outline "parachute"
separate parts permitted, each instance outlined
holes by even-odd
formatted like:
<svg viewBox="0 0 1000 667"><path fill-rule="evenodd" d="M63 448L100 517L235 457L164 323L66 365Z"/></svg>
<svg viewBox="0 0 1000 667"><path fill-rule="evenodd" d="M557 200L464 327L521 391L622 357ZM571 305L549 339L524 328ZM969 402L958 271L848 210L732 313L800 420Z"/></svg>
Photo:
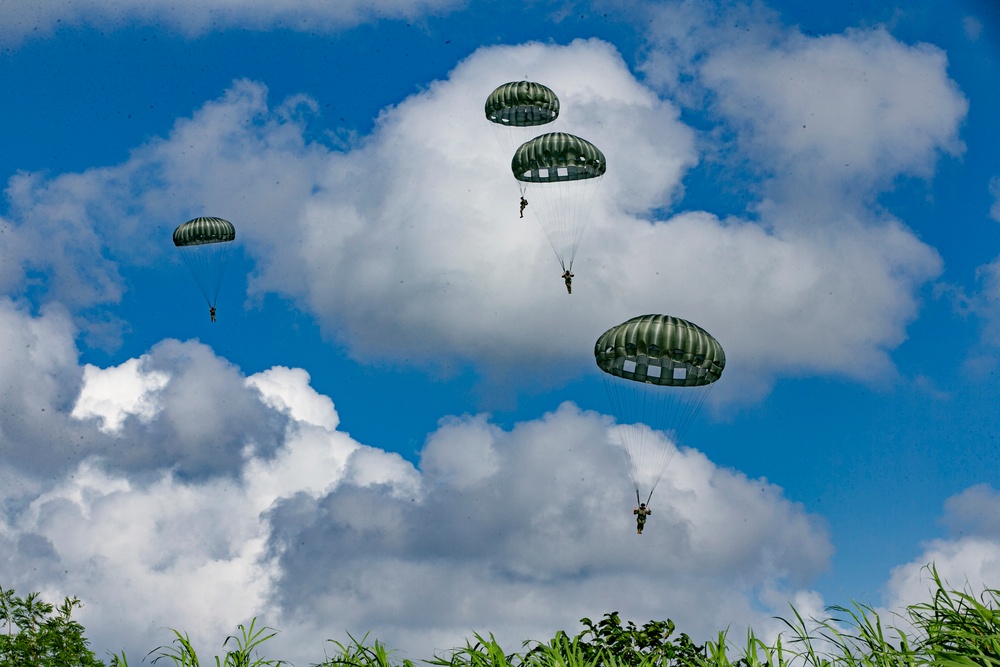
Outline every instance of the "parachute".
<svg viewBox="0 0 1000 667"><path fill-rule="evenodd" d="M635 317L606 331L596 340L594 353L597 365L602 371L612 408L618 421L617 432L625 453L638 502L648 502L663 475L679 441L690 426L714 383L721 375L725 366L725 354L717 340L696 324L673 316L652 314ZM666 439L656 430L668 434Z"/></svg>
<svg viewBox="0 0 1000 667"><path fill-rule="evenodd" d="M488 96L485 106L485 114L490 123L505 158L511 155L518 146L536 134L539 126L553 122L559 116L559 99L552 90L542 84L526 81L505 83L497 88Z"/></svg>
<svg viewBox="0 0 1000 667"><path fill-rule="evenodd" d="M182 224L176 228L173 234L173 242L180 250L183 258L213 313L220 289L225 267L234 244L235 228L229 221L215 217L199 217Z"/></svg>
<svg viewBox="0 0 1000 667"><path fill-rule="evenodd" d="M527 141L518 148L512 160L511 169L520 186L522 196L528 199L564 271L570 272L601 180L606 170L606 158L598 148L586 140L567 133L548 133Z"/></svg>

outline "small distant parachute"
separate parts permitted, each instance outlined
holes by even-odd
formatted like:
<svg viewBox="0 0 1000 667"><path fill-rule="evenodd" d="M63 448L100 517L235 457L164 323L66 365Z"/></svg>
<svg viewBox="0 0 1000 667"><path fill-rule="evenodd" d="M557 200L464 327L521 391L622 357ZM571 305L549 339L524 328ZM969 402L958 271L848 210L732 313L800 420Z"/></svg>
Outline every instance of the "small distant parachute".
<svg viewBox="0 0 1000 667"><path fill-rule="evenodd" d="M681 439L698 413L714 382L720 378L726 363L725 354L718 341L698 325L673 316L652 314L635 317L608 330L597 339L594 352L597 365L602 371L612 408L619 425L617 430L627 458L630 476L636 491L637 501L648 503ZM671 443L654 431L665 432Z"/></svg>
<svg viewBox="0 0 1000 667"><path fill-rule="evenodd" d="M504 84L496 88L488 97L485 106L485 116L490 122L505 157L509 157L521 143L538 134L538 127L555 121L559 114L559 99L553 91L542 84L528 81L519 81Z"/></svg>
<svg viewBox="0 0 1000 667"><path fill-rule="evenodd" d="M213 313L221 286L224 271L233 247L236 233L233 225L224 219L213 217L198 217L182 224L176 228L173 234L173 242L180 250L183 258Z"/></svg>
<svg viewBox="0 0 1000 667"><path fill-rule="evenodd" d="M587 140L570 134L556 132L541 135L522 144L515 152L511 164L513 175L517 179L523 198L527 199L559 260L564 271L571 271L577 250L587 224L600 182L606 170L606 159L601 150Z"/></svg>

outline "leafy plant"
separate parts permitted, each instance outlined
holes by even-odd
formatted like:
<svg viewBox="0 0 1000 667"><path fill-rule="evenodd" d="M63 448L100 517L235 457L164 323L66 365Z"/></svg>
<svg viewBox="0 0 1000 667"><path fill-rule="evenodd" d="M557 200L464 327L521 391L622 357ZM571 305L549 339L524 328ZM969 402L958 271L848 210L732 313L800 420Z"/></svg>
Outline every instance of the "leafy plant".
<svg viewBox="0 0 1000 667"><path fill-rule="evenodd" d="M0 588L0 667L95 667L104 665L88 647L89 642L84 635L84 628L72 618L73 610L82 606L80 599L67 597L59 607L43 601L36 591L23 598L17 597L13 589Z"/></svg>
<svg viewBox="0 0 1000 667"><path fill-rule="evenodd" d="M517 653L506 654L491 632L488 640L476 632L475 636L477 641L473 644L467 641L466 647L452 651L449 659L438 656L431 660L426 660L423 662L441 667L514 667L520 665L523 661L523 657Z"/></svg>
<svg viewBox="0 0 1000 667"><path fill-rule="evenodd" d="M825 619L805 618L793 606L791 620L781 619L788 628L771 645L748 630L745 647L730 646L726 630L700 647L685 634L676 635L673 621L650 621L640 627L630 621L623 624L618 612L607 613L599 623L583 617L583 630L573 637L559 630L549 642L525 641L523 653L507 653L492 634L486 637L476 633L474 643L422 662L437 667L925 667L1000 667L1000 589L987 589L977 596L967 591L949 589L932 564L928 566L935 588L931 601L912 605L905 611L912 631L885 624L873 607L856 603L850 607L831 606ZM0 586L0 667L104 667L88 648L83 627L72 619L73 610L82 605L77 598L67 598L59 608L43 601L36 592L22 599ZM222 643L228 650L224 657L215 656L214 667L279 667L290 663L259 656L260 646L278 633L267 627L257 628L256 618ZM415 667L411 660L392 661L392 652L377 640L369 644L367 634L359 640L350 635L350 644L329 640L339 651L311 667ZM188 635L173 629L174 641L150 652L153 664L165 659L177 667L200 667L199 658ZM111 667L129 667L124 652L112 655Z"/></svg>
<svg viewBox="0 0 1000 667"><path fill-rule="evenodd" d="M581 640L580 636L570 639L566 633L559 631L548 644L538 644L526 656L523 664L538 667L611 667L619 665L617 657L602 650L597 650L592 646Z"/></svg>
<svg viewBox="0 0 1000 667"><path fill-rule="evenodd" d="M670 639L676 628L673 621L649 621L640 628L630 621L623 627L618 611L605 614L601 622L595 623L590 618L582 618L581 622L586 628L571 641L561 630L549 645L537 645L528 652L526 659L536 658L541 654L551 654L554 646L559 645L573 650L586 665L609 667L613 663L621 667L679 667L691 665L702 666L706 661L705 647L696 645L686 633Z"/></svg>
<svg viewBox="0 0 1000 667"><path fill-rule="evenodd" d="M333 640L327 640L339 648L340 654L332 658L328 656L322 663L315 664L314 667L332 667L336 665L347 667L395 667L389 658L392 651L387 650L386 646L377 640L370 646L366 645L367 634L359 641L349 634L351 641L349 645ZM413 663L409 660L403 660L402 667L413 667ZM441 664L452 664L450 663L437 663Z"/></svg>
<svg viewBox="0 0 1000 667"><path fill-rule="evenodd" d="M278 634L267 627L256 629L256 617L251 620L249 627L241 624L237 626L240 635L230 635L223 641L223 648L232 641L235 647L226 653L225 658L215 657L215 667L278 667L283 664L289 664L285 661L268 659L253 655L260 645ZM173 646L159 646L146 656L157 654L151 662L155 663L162 659L168 659L177 667L200 667L200 661L187 633L182 633L174 629ZM123 667L127 667L123 653L120 661L116 660Z"/></svg>
<svg viewBox="0 0 1000 667"><path fill-rule="evenodd" d="M705 664L711 667L785 667L789 664L785 659L785 654L780 635L773 646L768 644L756 636L752 629L747 630L747 643L743 650L743 656L731 663L728 652L727 631L720 631L716 641L708 641L705 646L706 652L706 659Z"/></svg>
<svg viewBox="0 0 1000 667"><path fill-rule="evenodd" d="M825 667L829 665L843 665L847 667L914 667L925 663L924 656L915 648L902 630L892 627L899 640L898 646L892 642L877 613L871 606L855 603L853 608L833 605L826 610L837 615L820 620L812 619L813 630L794 607L795 622L781 619L793 631L788 640L790 661L816 667Z"/></svg>
<svg viewBox="0 0 1000 667"><path fill-rule="evenodd" d="M931 602L912 605L908 610L912 623L926 634L921 649L936 664L959 667L1000 665L1000 590L987 588L978 598L969 592L948 589L934 566L930 564L928 568L936 588Z"/></svg>

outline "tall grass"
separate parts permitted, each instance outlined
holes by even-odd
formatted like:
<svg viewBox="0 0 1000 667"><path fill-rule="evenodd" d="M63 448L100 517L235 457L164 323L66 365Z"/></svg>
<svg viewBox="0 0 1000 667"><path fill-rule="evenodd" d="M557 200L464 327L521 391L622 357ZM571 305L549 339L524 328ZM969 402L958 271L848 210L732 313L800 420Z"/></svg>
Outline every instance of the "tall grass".
<svg viewBox="0 0 1000 667"><path fill-rule="evenodd" d="M439 667L519 667L523 664L524 659L523 655L516 653L506 653L491 632L488 640L476 633L476 643L467 642L465 647L453 649L448 657L439 656L422 662Z"/></svg>
<svg viewBox="0 0 1000 667"><path fill-rule="evenodd" d="M949 588L932 564L927 568L934 588L930 601L909 606L903 615L894 615L895 623L887 623L871 605L829 606L826 618L805 618L793 606L790 617L780 619L787 628L769 643L748 630L744 644L731 643L726 630L700 647L684 634L671 638L675 628L672 621L652 621L639 628L632 621L623 626L616 611L606 615L599 624L583 618L584 630L573 637L559 630L550 641L525 641L522 651L507 652L492 635L475 634L475 641L420 663L434 667L922 667L931 665L945 667L1000 667L1000 589L987 589L979 595ZM415 667L411 660L396 661L386 645L365 635L359 641L349 634L349 643L327 640L336 649L313 667ZM291 663L260 656L261 645L278 633L268 628L258 628L255 619L222 642L231 649L221 658L215 656L214 667L277 667ZM167 661L178 667L200 667L199 658L187 634L174 630L171 644L151 650L152 662ZM112 656L111 667L129 667L124 653Z"/></svg>
<svg viewBox="0 0 1000 667"><path fill-rule="evenodd" d="M705 664L709 667L783 667L787 665L780 635L772 646L757 637L752 629L748 629L747 634L746 646L739 649L733 648L734 652L741 651L741 656L731 660L727 639L728 635L727 631L721 631L716 640L707 642L705 646L706 651Z"/></svg>
<svg viewBox="0 0 1000 667"><path fill-rule="evenodd" d="M805 619L793 606L791 619L780 618L787 628L772 645L762 641L749 630L746 648L738 648L728 644L725 631L714 641L706 645L706 663L714 667L918 667L926 665L946 667L1000 667L1000 590L987 588L978 597L970 592L950 588L942 579L934 566L927 566L934 589L931 601L910 605L896 623L887 625L872 606L856 603L852 607L834 606L827 608L828 617Z"/></svg>
<svg viewBox="0 0 1000 667"><path fill-rule="evenodd" d="M400 667L391 662L390 657L393 652L376 639L369 647L367 643L367 633L360 641L348 634L351 642L346 644L333 640L327 640L339 649L339 654L332 657L328 656L322 663L318 663L313 667ZM413 663L409 659L404 659L401 667L413 667Z"/></svg>
<svg viewBox="0 0 1000 667"><path fill-rule="evenodd" d="M855 603L853 607L833 606L826 610L834 615L821 619L811 619L809 623L793 608L794 620L781 619L789 628L781 658L787 664L814 667L824 667L828 665L842 665L846 667L913 667L922 663L920 652L914 648L905 632L893 626L886 628L875 609L867 605Z"/></svg>
<svg viewBox="0 0 1000 667"><path fill-rule="evenodd" d="M950 589L942 580L935 567L931 564L928 568L935 586L935 591L930 602L911 605L908 610L912 623L921 629L927 637L922 647L928 660L938 665L959 667L1000 665L1000 590L987 588L977 597L967 591Z"/></svg>
<svg viewBox="0 0 1000 667"><path fill-rule="evenodd" d="M268 659L255 655L262 644L277 634L268 627L256 629L256 618L253 618L248 627L241 624L237 627L239 634L228 636L223 643L224 648L232 642L233 646L222 658L215 656L214 661L216 667L278 667L285 664L291 664L286 661ZM154 655L152 663L156 663L162 660L168 660L176 667L200 667L200 660L187 634L173 629L174 639L171 645L158 647L149 653L147 657ZM127 667L127 661L123 652L120 659L116 656L115 663Z"/></svg>

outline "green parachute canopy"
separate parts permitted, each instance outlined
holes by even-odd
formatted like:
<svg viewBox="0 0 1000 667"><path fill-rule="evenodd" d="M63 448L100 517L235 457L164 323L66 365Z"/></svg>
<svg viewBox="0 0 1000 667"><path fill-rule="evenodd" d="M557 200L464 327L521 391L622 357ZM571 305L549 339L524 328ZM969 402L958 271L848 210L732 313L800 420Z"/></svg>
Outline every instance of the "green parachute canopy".
<svg viewBox="0 0 1000 667"><path fill-rule="evenodd" d="M633 318L606 331L595 343L595 357L598 366L607 373L621 378L658 385L689 387L709 384L719 379L725 366L725 354L717 340L697 325L682 319L666 315L645 315Z"/></svg>
<svg viewBox="0 0 1000 667"><path fill-rule="evenodd" d="M503 160L508 160L518 146L539 133L539 127L549 124L556 120L559 114L559 99L552 90L541 84L528 81L509 82L498 87L488 96L485 106L485 115L500 148Z"/></svg>
<svg viewBox="0 0 1000 667"><path fill-rule="evenodd" d="M498 87L488 96L485 106L485 115L490 122L513 127L525 127L543 125L553 121L559 116L559 99L551 89L539 83L527 81L519 81L506 83Z"/></svg>
<svg viewBox="0 0 1000 667"><path fill-rule="evenodd" d="M609 329L596 340L594 351L597 366L601 368L612 409L618 423L615 429L627 459L630 477L634 486L638 502L649 501L680 441L694 420L714 383L721 377L726 361L723 348L713 336L694 323L673 316L652 314L635 317Z"/></svg>
<svg viewBox="0 0 1000 667"><path fill-rule="evenodd" d="M178 226L173 233L173 243L178 247L227 242L235 240L235 228L231 223L223 219L215 217L198 217Z"/></svg>
<svg viewBox="0 0 1000 667"><path fill-rule="evenodd" d="M215 217L198 217L180 225L173 231L173 242L180 252L209 306L215 308L226 266L233 247L236 234L235 228L229 221Z"/></svg>
<svg viewBox="0 0 1000 667"><path fill-rule="evenodd" d="M512 160L511 169L516 179L523 182L540 183L552 183L597 178L603 176L606 171L606 159L601 150L585 139L566 133L557 132L542 135L524 143L517 149Z"/></svg>

